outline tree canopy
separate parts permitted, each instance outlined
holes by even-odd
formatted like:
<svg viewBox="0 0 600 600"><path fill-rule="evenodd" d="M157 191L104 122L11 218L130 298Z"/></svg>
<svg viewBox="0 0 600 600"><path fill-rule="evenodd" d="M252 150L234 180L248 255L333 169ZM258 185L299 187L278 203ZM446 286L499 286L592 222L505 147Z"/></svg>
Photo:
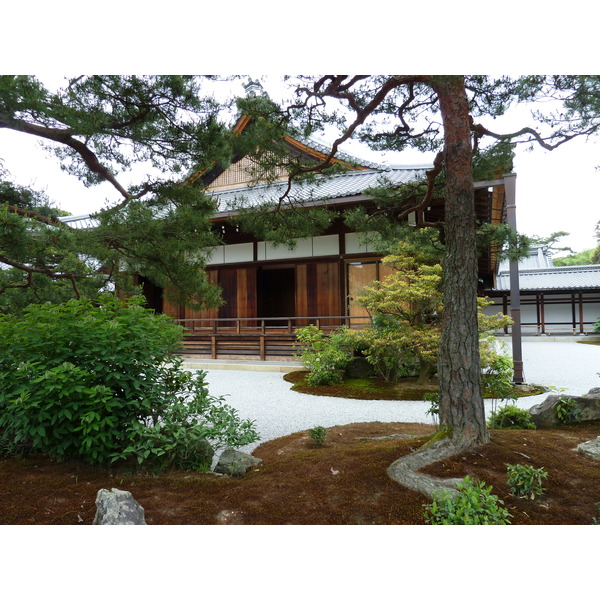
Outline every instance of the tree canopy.
<svg viewBox="0 0 600 600"><path fill-rule="evenodd" d="M205 172L230 160L232 135L221 116L225 107L202 90L203 78L183 76L84 76L68 81L63 88L53 92L32 76L0 76L0 128L39 139L59 159L61 168L90 187L106 180L116 193L106 208L95 215L99 226L84 231L57 219L61 213L45 195L16 184L4 170L0 176L0 311L18 310L30 302L46 300L58 301L73 297L93 297L107 289L128 286L133 272L146 276L156 284L172 290L178 301L199 305L214 305L219 302L218 290L207 282L199 249L218 242L207 220L216 207L186 175ZM142 175L134 178L136 166ZM88 212L82 200L81 213Z"/></svg>

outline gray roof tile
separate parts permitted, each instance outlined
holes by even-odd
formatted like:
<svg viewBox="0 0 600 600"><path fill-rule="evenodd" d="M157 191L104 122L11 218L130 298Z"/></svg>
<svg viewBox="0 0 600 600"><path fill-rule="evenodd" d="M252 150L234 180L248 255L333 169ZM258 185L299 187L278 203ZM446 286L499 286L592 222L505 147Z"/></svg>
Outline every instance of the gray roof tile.
<svg viewBox="0 0 600 600"><path fill-rule="evenodd" d="M361 195L368 189L382 186L387 182L393 185L400 185L423 178L428 165L418 166L398 166L348 172L328 177L317 177L314 182L293 182L289 196L289 201L307 203L330 199L341 198ZM278 181L273 183L212 192L213 197L217 198L220 212L225 212L233 210L241 204L247 207L256 206L264 202L278 202L287 187L287 181Z"/></svg>
<svg viewBox="0 0 600 600"><path fill-rule="evenodd" d="M519 271L519 286L522 291L569 290L596 288L600 288L600 265L586 265L582 266L556 267L541 269L527 269ZM510 291L509 271L501 271L498 275L495 289L501 291Z"/></svg>

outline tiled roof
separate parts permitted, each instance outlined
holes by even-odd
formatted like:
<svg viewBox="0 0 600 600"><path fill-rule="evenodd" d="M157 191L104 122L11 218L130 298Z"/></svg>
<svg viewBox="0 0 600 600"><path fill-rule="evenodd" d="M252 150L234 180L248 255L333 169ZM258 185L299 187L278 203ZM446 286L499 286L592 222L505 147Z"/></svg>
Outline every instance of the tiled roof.
<svg viewBox="0 0 600 600"><path fill-rule="evenodd" d="M600 265L567 266L561 267L553 265L551 254L548 248L544 246L531 248L530 255L519 260L519 287L521 291L571 290L595 288L600 288ZM509 260L503 260L499 266L495 289L501 291L510 291L510 285Z"/></svg>
<svg viewBox="0 0 600 600"><path fill-rule="evenodd" d="M519 269L523 271L550 268L554 267L553 266L552 258L548 248L544 246L531 247L529 256L519 259ZM509 271L509 263L507 258L500 263L498 270L500 272Z"/></svg>
<svg viewBox="0 0 600 600"><path fill-rule="evenodd" d="M574 266L556 267L541 269L519 269L519 286L521 291L570 290L596 288L600 288L600 265L585 265L583 266ZM497 277L495 290L503 291L510 291L509 271L500 271Z"/></svg>
<svg viewBox="0 0 600 600"><path fill-rule="evenodd" d="M329 177L317 177L314 182L294 182L289 195L290 201L306 203L329 199L342 198L362 195L368 189L383 186L386 182L395 185L400 185L423 178L430 165L419 165L417 166L393 166L374 169L347 172ZM287 188L287 181L279 181L274 183L217 191L212 193L218 202L219 212L226 212L232 210L241 203L245 206L255 206L264 202L277 202Z"/></svg>
<svg viewBox="0 0 600 600"><path fill-rule="evenodd" d="M416 166L382 166L381 168L347 172L328 177L317 177L313 183L293 182L289 199L293 202L307 203L339 198L344 198L361 195L368 189L383 185L385 181L394 185L399 185L413 181L423 177L430 165L420 165ZM232 189L209 192L218 202L218 213L226 213L232 210L241 203L245 206L256 206L262 202L277 202L287 188L287 181L280 181L270 184L262 184L249 187L244 186ZM62 221L76 228L86 228L94 226L94 220L88 215L61 217Z"/></svg>
<svg viewBox="0 0 600 600"><path fill-rule="evenodd" d="M59 217L59 220L73 228L78 229L86 229L94 227L97 223L97 221L89 216L91 214L84 214L86 215Z"/></svg>

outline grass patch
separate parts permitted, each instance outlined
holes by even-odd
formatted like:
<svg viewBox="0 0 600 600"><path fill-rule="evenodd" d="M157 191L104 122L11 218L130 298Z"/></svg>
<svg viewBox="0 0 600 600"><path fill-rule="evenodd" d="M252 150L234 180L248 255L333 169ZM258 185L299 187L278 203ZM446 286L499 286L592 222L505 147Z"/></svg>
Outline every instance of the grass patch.
<svg viewBox="0 0 600 600"><path fill-rule="evenodd" d="M284 380L293 384L291 389L298 392L313 395L338 397L369 400L423 400L424 394L439 392L439 386L435 377L430 383L418 385L416 377L406 377L395 383L387 382L383 379L373 378L348 378L339 384L327 386L309 386L306 382L307 371L296 371L284 375ZM517 385L516 390L518 397L535 395L545 392L544 388L537 386L530 386L521 390ZM491 396L483 395L487 398Z"/></svg>

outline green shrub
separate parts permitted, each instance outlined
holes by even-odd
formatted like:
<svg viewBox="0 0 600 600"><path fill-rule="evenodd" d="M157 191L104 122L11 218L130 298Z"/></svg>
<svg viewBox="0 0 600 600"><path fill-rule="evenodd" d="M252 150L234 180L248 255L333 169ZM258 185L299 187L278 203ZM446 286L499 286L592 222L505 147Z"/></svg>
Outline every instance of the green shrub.
<svg viewBox="0 0 600 600"><path fill-rule="evenodd" d="M182 359L175 354L181 343L181 328L168 317L155 314L141 306L142 299L128 299L127 304L107 295L98 306L86 300L74 300L61 305L30 305L21 317L0 317L0 430L5 448L26 445L60 460L78 458L92 464L107 463L116 459L136 455L139 462L161 457L160 463L176 465L185 463L195 442L203 438L212 444L242 445L258 439L251 422L239 420L234 410L208 395L202 373L193 375L181 370Z"/></svg>
<svg viewBox="0 0 600 600"><path fill-rule="evenodd" d="M324 441L328 434L327 429L321 426L317 426L308 430L310 436L314 443L318 446L324 446Z"/></svg>
<svg viewBox="0 0 600 600"><path fill-rule="evenodd" d="M491 493L491 486L486 487L485 482L474 482L467 476L457 487L457 492L453 494L448 491L441 491L434 494L432 503L425 506L425 521L431 524L444 525L496 525L509 524L511 515L503 506L503 502Z"/></svg>
<svg viewBox="0 0 600 600"><path fill-rule="evenodd" d="M297 344L302 350L297 356L309 371L306 381L308 385L314 386L319 385L331 385L339 383L343 380L343 370L352 358L353 344L353 338L347 333L347 328L343 327L338 331L328 336L314 325L309 326L296 330Z"/></svg>
<svg viewBox="0 0 600 600"><path fill-rule="evenodd" d="M556 405L556 413L559 421L565 424L577 423L581 421L583 415L579 406L574 398L564 397L560 397Z"/></svg>
<svg viewBox="0 0 600 600"><path fill-rule="evenodd" d="M512 465L507 464L507 469L508 473L507 482L511 489L511 492L516 496L533 500L537 496L543 495L544 490L542 487L542 479L547 477L547 472L542 468L535 468L530 465L524 465L520 464Z"/></svg>
<svg viewBox="0 0 600 600"><path fill-rule="evenodd" d="M535 429L536 427L532 420L531 415L528 410L519 408L511 404L507 404L496 412L493 412L488 422L489 427L493 429Z"/></svg>
<svg viewBox="0 0 600 600"><path fill-rule="evenodd" d="M501 354L488 353L489 362L482 371L482 385L485 396L498 399L517 399L516 391L512 381L514 364L511 357Z"/></svg>
<svg viewBox="0 0 600 600"><path fill-rule="evenodd" d="M362 347L362 353L378 375L386 381L394 382L403 377L413 376L417 374L419 369L419 362L405 336L395 321L389 317L376 316L373 320L373 327L356 332L356 336Z"/></svg>

